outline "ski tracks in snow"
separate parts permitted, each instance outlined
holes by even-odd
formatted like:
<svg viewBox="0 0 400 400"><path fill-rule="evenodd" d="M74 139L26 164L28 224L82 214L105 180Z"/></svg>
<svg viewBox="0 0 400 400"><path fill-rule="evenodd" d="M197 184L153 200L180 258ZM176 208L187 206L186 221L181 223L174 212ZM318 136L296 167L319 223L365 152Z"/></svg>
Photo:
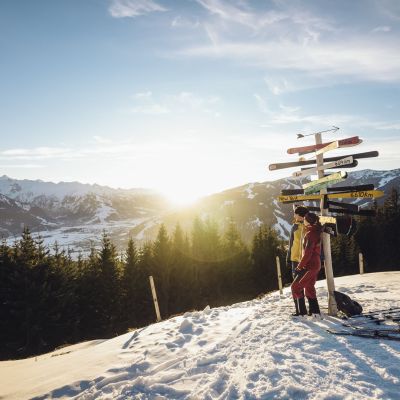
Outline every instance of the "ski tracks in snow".
<svg viewBox="0 0 400 400"><path fill-rule="evenodd" d="M119 337L120 345L117 355L118 363L101 376L92 381L82 381L49 393L39 399L68 397L85 400L94 399L139 399L164 400L181 399L190 400L243 399L247 400L270 399L308 399L312 400L329 399L397 399L400 382L400 343L331 335L326 329L339 324L340 320L328 317L321 321L307 318L294 319L289 316L292 311L292 301L286 288L283 297L276 292L259 299L226 307L191 312ZM368 288L369 296L380 296L380 304L391 302L391 289L384 293L372 283ZM326 290L320 285L318 295L320 299L326 299ZM374 307L379 306L374 298ZM338 288L345 291L345 287Z"/></svg>

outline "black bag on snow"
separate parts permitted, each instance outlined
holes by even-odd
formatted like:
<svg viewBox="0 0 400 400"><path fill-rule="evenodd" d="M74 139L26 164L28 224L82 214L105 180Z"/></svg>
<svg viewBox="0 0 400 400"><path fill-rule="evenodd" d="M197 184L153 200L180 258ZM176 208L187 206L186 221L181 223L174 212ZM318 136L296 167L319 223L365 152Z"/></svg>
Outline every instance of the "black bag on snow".
<svg viewBox="0 0 400 400"><path fill-rule="evenodd" d="M342 312L348 317L361 314L363 310L362 306L356 301L352 300L349 296L343 293L334 290L334 294L337 305L338 310Z"/></svg>

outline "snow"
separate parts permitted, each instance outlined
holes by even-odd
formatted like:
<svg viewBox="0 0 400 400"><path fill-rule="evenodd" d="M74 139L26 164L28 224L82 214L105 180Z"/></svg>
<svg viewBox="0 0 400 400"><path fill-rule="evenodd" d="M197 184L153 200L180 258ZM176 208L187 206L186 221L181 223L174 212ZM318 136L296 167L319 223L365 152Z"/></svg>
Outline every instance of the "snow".
<svg viewBox="0 0 400 400"><path fill-rule="evenodd" d="M291 319L292 303L288 287L282 296L275 292L259 299L230 306L191 312L108 340L97 340L63 348L48 354L24 360L0 362L0 398L11 399L31 398L50 399L72 398L79 399L258 399L399 399L400 371L400 342L331 335L325 329L342 324L338 318L327 317L321 321L305 318ZM400 306L400 272L384 272L336 278L336 289L346 293L361 303L366 310ZM318 281L317 291L322 307L326 307L326 282Z"/></svg>
<svg viewBox="0 0 400 400"><path fill-rule="evenodd" d="M292 225L290 224L284 219L278 216L274 213L275 218L277 219L277 223L273 226L274 228L282 238L288 239L290 231L291 231Z"/></svg>
<svg viewBox="0 0 400 400"><path fill-rule="evenodd" d="M8 197L25 202L30 202L35 198L43 195L57 199L59 202L67 196L80 196L82 197L90 193L93 193L101 195L124 194L138 194L136 195L154 193L154 191L147 189L114 189L106 186L102 186L95 184L84 184L77 182L62 182L56 183L50 182L46 182L39 180L18 180L4 175L0 177L0 192Z"/></svg>
<svg viewBox="0 0 400 400"><path fill-rule="evenodd" d="M244 191L247 193L247 197L248 199L252 199L258 194L254 194L253 191L255 185L256 184L252 183L251 184L250 183Z"/></svg>
<svg viewBox="0 0 400 400"><path fill-rule="evenodd" d="M384 186L394 179L398 178L397 177L397 175L396 175L390 171L383 175L382 180L381 178L378 184L378 187L382 187Z"/></svg>
<svg viewBox="0 0 400 400"><path fill-rule="evenodd" d="M263 225L263 223L260 219L259 217L255 217L254 219L249 221L248 224L248 225L253 226L259 227Z"/></svg>

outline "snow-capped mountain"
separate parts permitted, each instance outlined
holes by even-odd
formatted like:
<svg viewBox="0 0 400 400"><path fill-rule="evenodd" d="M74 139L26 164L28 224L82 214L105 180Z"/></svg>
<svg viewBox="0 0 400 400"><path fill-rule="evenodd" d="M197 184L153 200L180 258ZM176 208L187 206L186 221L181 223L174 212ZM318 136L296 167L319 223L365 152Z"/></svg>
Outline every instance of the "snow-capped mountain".
<svg viewBox="0 0 400 400"><path fill-rule="evenodd" d="M6 399L139 399L180 400L209 399L399 399L399 362L400 342L372 336L368 337L334 335L326 330L355 332L357 324L360 329L399 329L395 321L387 320L378 326L368 318L347 320L353 327L343 327L343 319L326 315L322 321L308 317L294 319L290 317L293 307L290 288L285 288L281 296L278 291L250 301L222 307L189 312L107 340L95 340L61 348L51 353L22 360L0 362L0 397ZM364 312L400 307L400 271L393 271L335 278L336 289L349 295L363 306ZM327 310L327 296L326 281L317 281L317 294L323 311ZM400 338L397 332L391 335Z"/></svg>
<svg viewBox="0 0 400 400"><path fill-rule="evenodd" d="M56 240L65 245L82 247L82 242L86 241L86 247L90 246L90 240L98 240L103 229L117 237L126 236L130 229L139 224L145 223L151 226L151 221L158 218L167 208L167 203L161 196L152 190L142 189L113 189L105 186L83 184L76 182L63 182L57 183L27 180L17 180L3 175L0 179L0 232L4 237L8 237L20 234L24 225L28 226L34 232L39 232L46 242L51 243Z"/></svg>
<svg viewBox="0 0 400 400"><path fill-rule="evenodd" d="M5 238L20 234L23 225L27 225L35 232L39 232L47 244L53 244L55 240L72 248L89 249L91 241L99 241L103 229L109 232L114 242L122 248L130 235L139 242L154 239L162 222L171 231L179 221L184 230L190 232L195 217L210 218L224 229L231 220L235 221L244 239L249 242L262 224L274 227L284 239L288 237L292 215L292 205L278 203L277 198L283 188L298 188L309 179L286 178L269 182L251 183L205 197L189 208L172 211L167 201L154 191L143 189L114 189L104 186L62 182L58 184L40 181L17 180L4 176L0 178L0 232ZM400 169L385 171L367 170L349 172L345 186L372 184L389 195L391 188L400 189ZM352 200L367 208L372 201L364 199ZM383 196L378 202L385 201Z"/></svg>
<svg viewBox="0 0 400 400"><path fill-rule="evenodd" d="M271 226L279 233L282 238L287 238L289 233L293 216L293 205L279 203L277 199L282 189L300 189L304 183L309 182L309 178L286 178L270 182L251 183L206 197L197 203L194 207L175 214L170 214L164 219L171 228L178 220L186 229L190 229L191 223L195 215L212 218L224 228L231 220L235 221L245 240L249 241L260 226L264 224ZM386 171L365 170L354 172L350 172L348 178L342 183L335 186L348 186L368 184L373 184L375 188L385 192L385 196L377 200L380 205L393 188L397 188L400 192L400 169ZM365 208L369 208L372 203L370 199L357 199L343 201L356 203Z"/></svg>

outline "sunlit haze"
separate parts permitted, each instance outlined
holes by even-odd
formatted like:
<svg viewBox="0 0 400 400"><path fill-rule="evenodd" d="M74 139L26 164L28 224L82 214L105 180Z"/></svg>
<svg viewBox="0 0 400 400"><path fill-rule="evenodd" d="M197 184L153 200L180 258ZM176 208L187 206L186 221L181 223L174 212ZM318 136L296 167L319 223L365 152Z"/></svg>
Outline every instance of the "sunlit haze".
<svg viewBox="0 0 400 400"><path fill-rule="evenodd" d="M373 161L361 160L358 168L391 169L400 167L400 121L399 117L400 73L400 8L397 0L345 1L285 1L199 0L189 1L145 0L53 1L49 0L21 1L5 0L0 3L1 48L0 153L0 174L20 179L40 179L48 181L75 181L126 188L150 188L165 194L174 203L185 204L202 196L251 182L271 181L289 175L288 171L268 172L268 163L297 159L285 153L288 147L312 143L312 138L297 140L295 134L313 132L339 126L340 130L325 140L358 135L364 140L356 152L378 150L381 156Z"/></svg>

